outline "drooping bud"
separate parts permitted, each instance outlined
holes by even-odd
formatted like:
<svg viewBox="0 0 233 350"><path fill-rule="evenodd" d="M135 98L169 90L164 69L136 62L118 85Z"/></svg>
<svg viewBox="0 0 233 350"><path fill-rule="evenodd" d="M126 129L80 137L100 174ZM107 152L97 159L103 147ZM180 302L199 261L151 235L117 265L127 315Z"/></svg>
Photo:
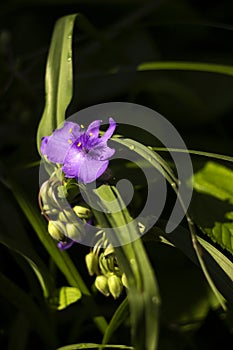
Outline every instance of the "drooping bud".
<svg viewBox="0 0 233 350"><path fill-rule="evenodd" d="M81 233L80 228L78 224L68 223L66 225L66 232L68 237L74 240L78 240L81 236Z"/></svg>
<svg viewBox="0 0 233 350"><path fill-rule="evenodd" d="M59 220L65 222L75 222L76 220L76 218L72 210L73 209L63 209L59 214Z"/></svg>
<svg viewBox="0 0 233 350"><path fill-rule="evenodd" d="M121 279L122 283L124 287L128 288L128 283L125 273L123 273Z"/></svg>
<svg viewBox="0 0 233 350"><path fill-rule="evenodd" d="M76 205L73 209L75 213L79 218L87 220L91 218L92 214L90 209L87 207L80 205Z"/></svg>
<svg viewBox="0 0 233 350"><path fill-rule="evenodd" d="M120 295L122 291L123 287L121 280L118 276L114 275L111 275L108 279L108 284L109 290L111 294L114 298L115 299L117 299Z"/></svg>
<svg viewBox="0 0 233 350"><path fill-rule="evenodd" d="M94 253L92 252L91 252L85 256L86 265L90 276L93 276L95 274L96 268L96 257Z"/></svg>
<svg viewBox="0 0 233 350"><path fill-rule="evenodd" d="M96 277L95 281L95 285L98 290L103 294L106 296L109 296L110 294L108 284L108 279L107 277L103 275L100 275Z"/></svg>
<svg viewBox="0 0 233 350"><path fill-rule="evenodd" d="M48 224L48 231L49 233L55 240L60 241L64 239L63 228L61 223L57 221L50 220Z"/></svg>

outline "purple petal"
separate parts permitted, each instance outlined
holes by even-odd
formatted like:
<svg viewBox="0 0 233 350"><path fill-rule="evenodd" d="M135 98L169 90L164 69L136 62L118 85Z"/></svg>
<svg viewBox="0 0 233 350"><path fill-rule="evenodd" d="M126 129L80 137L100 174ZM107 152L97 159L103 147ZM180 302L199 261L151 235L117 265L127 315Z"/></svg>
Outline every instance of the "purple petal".
<svg viewBox="0 0 233 350"><path fill-rule="evenodd" d="M112 135L114 132L116 128L116 123L113 118L109 118L109 127L106 131L104 135L101 137L101 141L104 142L108 140Z"/></svg>
<svg viewBox="0 0 233 350"><path fill-rule="evenodd" d="M45 137L42 141L41 151L43 155L46 155L48 159L52 162L64 164L63 163L67 153L73 142L81 135L80 131L80 127L78 124L71 122L65 122L63 127L54 131L52 135L48 137Z"/></svg>
<svg viewBox="0 0 233 350"><path fill-rule="evenodd" d="M88 136L92 136L93 138L97 138L99 135L99 131L100 125L102 121L100 120L96 120L94 121L89 125L87 131L86 129L86 133Z"/></svg>
<svg viewBox="0 0 233 350"><path fill-rule="evenodd" d="M40 148L42 155L46 155L45 154L46 147L50 137L52 136L45 136L47 137L43 137L41 141L41 146Z"/></svg>
<svg viewBox="0 0 233 350"><path fill-rule="evenodd" d="M84 183L84 184L93 182L94 181L98 178L104 173L108 166L109 162L108 160L104 161L93 160L92 158L87 157L83 163L82 161L82 163L79 170L78 175L77 177L79 181Z"/></svg>
<svg viewBox="0 0 233 350"><path fill-rule="evenodd" d="M77 178L81 182L85 183L89 183L96 180L100 176L101 176L106 169L108 165L109 161L104 161L93 159L93 157L86 154L82 152L78 152L74 144L69 151L65 160L65 163L62 169L65 174L67 178Z"/></svg>
<svg viewBox="0 0 233 350"><path fill-rule="evenodd" d="M109 159L115 153L115 149L110 148L108 147L106 142L100 142L89 151L88 156L92 157L95 160L101 160L101 161ZM101 138L100 140L102 141Z"/></svg>
<svg viewBox="0 0 233 350"><path fill-rule="evenodd" d="M65 242L61 242L63 241L58 242L57 247L61 250L65 250L71 247L74 243L74 241L70 239L71 240L69 240Z"/></svg>
<svg viewBox="0 0 233 350"><path fill-rule="evenodd" d="M63 167L62 169L66 176L66 177L70 178L74 178L78 176L79 169L81 164L84 160L85 155L82 151L81 149L80 152L77 148L77 145L73 144L70 148L65 158Z"/></svg>

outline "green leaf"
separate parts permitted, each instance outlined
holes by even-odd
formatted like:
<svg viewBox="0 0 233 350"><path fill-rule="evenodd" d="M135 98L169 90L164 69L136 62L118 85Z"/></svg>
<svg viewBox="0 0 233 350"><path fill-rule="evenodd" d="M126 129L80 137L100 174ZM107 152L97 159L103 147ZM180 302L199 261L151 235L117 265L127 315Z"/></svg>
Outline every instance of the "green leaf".
<svg viewBox="0 0 233 350"><path fill-rule="evenodd" d="M194 175L193 182L194 180L194 188L199 192L208 194L217 198L223 201L227 200L228 201L233 204L233 189L232 185L233 181L233 171L230 169L224 166L214 162L207 162L204 168Z"/></svg>
<svg viewBox="0 0 233 350"><path fill-rule="evenodd" d="M46 99L45 108L38 128L37 137L37 144L38 152L40 153L41 138L51 134L53 130L57 128L64 120L67 107L71 100L73 91L73 79L72 56L72 34L75 21L77 14L73 14L60 18L56 23L53 34L47 61L45 83Z"/></svg>
<svg viewBox="0 0 233 350"><path fill-rule="evenodd" d="M140 237L137 226L133 222L127 209L116 188L112 186L103 185L94 191L98 196L97 204L98 202L101 208L101 211L106 213L109 209L108 203L114 203L114 211L110 214L104 214L106 219L110 224L112 228L117 228L117 234L108 236L110 243L114 244L118 243L114 250L121 269L126 275L128 286L127 290L130 310L133 343L138 350L145 350L156 349L158 341L158 334L159 312L160 299L157 282L152 268L142 243L141 239L134 240L136 237ZM132 237L131 243L125 244L124 237ZM106 201L102 201L105 197Z"/></svg>
<svg viewBox="0 0 233 350"><path fill-rule="evenodd" d="M63 287L59 289L58 294L58 304L57 308L58 310L62 310L69 306L71 304L76 302L80 299L82 295L79 289L74 287Z"/></svg>
<svg viewBox="0 0 233 350"><path fill-rule="evenodd" d="M161 62L157 61L159 62L144 62L137 66L137 70L140 71L161 70L177 70L192 71L196 71L210 73L214 73L228 75L233 76L233 66L222 65L218 64L207 63L197 62L189 62L171 61Z"/></svg>
<svg viewBox="0 0 233 350"><path fill-rule="evenodd" d="M115 312L109 323L108 327L106 329L102 342L104 344L108 343L108 342L112 336L118 328L124 321L127 316L129 315L129 309L128 300L126 297L124 300L119 306Z"/></svg>
<svg viewBox="0 0 233 350"><path fill-rule="evenodd" d="M193 211L194 219L202 231L210 236L213 241L216 242L233 254L233 191L232 187L233 179L233 171L230 169L224 166L214 162L207 162L205 166L193 176L193 185L195 190L203 195L195 196L191 207ZM198 211L198 206L201 205L202 200L202 210Z"/></svg>
<svg viewBox="0 0 233 350"><path fill-rule="evenodd" d="M198 249L200 252L207 269L217 288L224 298L233 304L233 273L232 275L233 267L233 263L228 259L218 250L209 243L197 235ZM168 234L164 232L167 223L160 219L160 225L162 229L154 228L148 233L148 240L152 240L154 235L158 241L158 235L165 238L165 240L161 240L162 243L169 244L174 247L180 250L191 260L198 266L200 266L198 259L194 250L192 240L189 231L181 226L178 226L172 233ZM219 295L221 299L223 298Z"/></svg>
<svg viewBox="0 0 233 350"><path fill-rule="evenodd" d="M55 288L54 281L49 271L43 261L39 256L34 249L26 232L18 214L15 207L9 198L9 194L4 187L0 184L0 203L2 215L1 224L2 229L0 233L0 242L8 248L16 252L25 258L35 273L41 285L45 298L49 297L50 294L52 294ZM11 216L11 220L9 220L9 212Z"/></svg>
<svg viewBox="0 0 233 350"><path fill-rule="evenodd" d="M230 279L233 283L233 263L224 255L212 245L200 237L198 237L198 239L199 243L203 246L214 259L219 265L226 274ZM231 286L233 290L233 285L231 285Z"/></svg>
<svg viewBox="0 0 233 350"><path fill-rule="evenodd" d="M134 350L134 348L130 346L122 345L105 345L90 343L81 343L79 344L75 344L69 345L62 347L60 347L56 350L70 350L87 349L94 349L98 348L99 349L119 349Z"/></svg>

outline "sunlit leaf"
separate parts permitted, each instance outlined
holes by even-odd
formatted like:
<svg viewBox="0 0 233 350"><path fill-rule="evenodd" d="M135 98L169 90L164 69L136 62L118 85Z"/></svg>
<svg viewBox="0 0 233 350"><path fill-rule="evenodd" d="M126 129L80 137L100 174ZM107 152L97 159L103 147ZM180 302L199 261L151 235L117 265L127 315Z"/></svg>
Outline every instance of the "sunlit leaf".
<svg viewBox="0 0 233 350"><path fill-rule="evenodd" d="M37 136L37 144L38 152L40 152L41 137L51 134L53 130L57 128L64 120L66 110L71 100L73 92L73 79L72 56L72 34L75 21L77 14L70 15L60 18L56 23L53 34L47 61L45 81L46 98L45 107L38 129Z"/></svg>
<svg viewBox="0 0 233 350"><path fill-rule="evenodd" d="M193 71L197 71L211 73L215 73L228 75L233 76L233 66L229 66L225 65L209 63L195 62L168 61L164 62L159 61L157 62L145 62L140 64L137 68L138 71L162 70L176 70Z"/></svg>
<svg viewBox="0 0 233 350"><path fill-rule="evenodd" d="M193 184L196 191L205 195L208 195L208 197L201 196L199 200L194 201L193 207L195 211L194 218L197 223L203 232L208 234L214 242L216 242L233 254L233 190L232 186L233 180L233 171L225 166L212 162L208 162L203 168L194 175L193 180ZM197 207L199 201L199 206L202 200L202 208L199 212Z"/></svg>
<svg viewBox="0 0 233 350"><path fill-rule="evenodd" d="M159 310L160 300L157 282L153 271L139 235L137 226L133 223L129 213L124 204L117 189L114 187L103 185L93 191L98 195L101 209L104 213L108 208L108 202L114 203L114 211L109 214L105 214L106 220L110 223L111 227L118 227L117 234L108 236L110 241L114 246L118 242L115 248L115 253L121 269L125 272L127 280L128 286L127 290L129 303L133 343L138 350L145 350L156 349L158 341ZM124 237L132 237L131 243L125 244ZM108 199L103 201L100 199Z"/></svg>
<svg viewBox="0 0 233 350"><path fill-rule="evenodd" d="M63 287L59 289L58 294L58 304L57 308L58 310L62 310L64 309L70 305L76 302L80 299L82 295L79 289L74 287Z"/></svg>
<svg viewBox="0 0 233 350"><path fill-rule="evenodd" d="M94 349L98 348L99 349L119 349L134 350L134 348L130 346L122 345L105 345L90 343L83 343L79 344L75 344L69 345L62 347L60 347L56 350L71 350L88 349Z"/></svg>

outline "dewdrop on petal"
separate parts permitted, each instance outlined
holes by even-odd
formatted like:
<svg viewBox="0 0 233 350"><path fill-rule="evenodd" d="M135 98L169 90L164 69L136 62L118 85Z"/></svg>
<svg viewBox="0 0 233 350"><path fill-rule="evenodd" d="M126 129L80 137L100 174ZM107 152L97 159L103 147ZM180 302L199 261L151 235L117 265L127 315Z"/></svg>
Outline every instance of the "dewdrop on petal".
<svg viewBox="0 0 233 350"><path fill-rule="evenodd" d="M120 295L122 291L123 287L121 280L118 276L114 275L110 275L112 276L108 277L108 284L109 290L111 294L114 298L115 299L117 299Z"/></svg>
<svg viewBox="0 0 233 350"><path fill-rule="evenodd" d="M100 275L96 277L95 282L95 286L100 292L106 296L109 296L110 294L108 284L108 279L107 277L103 275Z"/></svg>

